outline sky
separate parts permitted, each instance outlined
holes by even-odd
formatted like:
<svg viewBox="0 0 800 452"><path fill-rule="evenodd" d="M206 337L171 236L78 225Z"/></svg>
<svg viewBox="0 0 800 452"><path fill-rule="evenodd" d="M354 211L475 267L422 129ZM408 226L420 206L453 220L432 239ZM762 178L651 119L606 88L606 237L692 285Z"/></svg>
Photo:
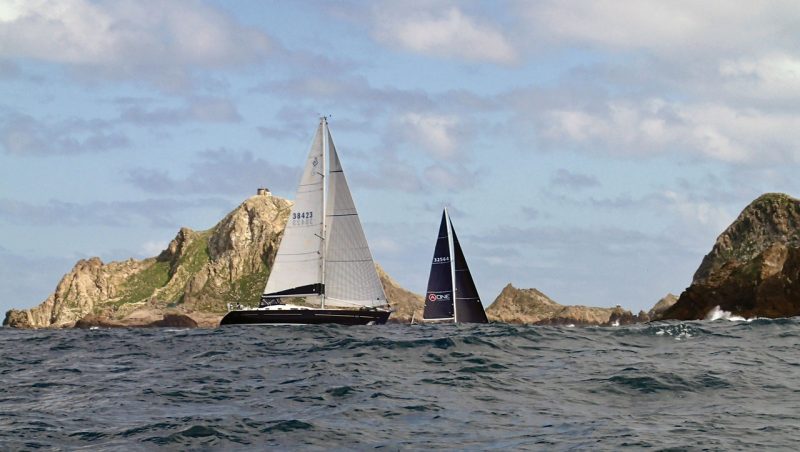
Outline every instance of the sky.
<svg viewBox="0 0 800 452"><path fill-rule="evenodd" d="M664 295L683 291L716 238L750 201L768 191L800 196L800 3L793 1L734 2L726 1L390 1L0 0L0 310L32 307L45 299L78 259L98 256L105 262L158 255L182 226L206 230L262 186L292 199L320 115L327 115L375 260L406 289L424 293L442 208L447 205L485 306L507 285L539 289L559 303L648 309Z"/></svg>

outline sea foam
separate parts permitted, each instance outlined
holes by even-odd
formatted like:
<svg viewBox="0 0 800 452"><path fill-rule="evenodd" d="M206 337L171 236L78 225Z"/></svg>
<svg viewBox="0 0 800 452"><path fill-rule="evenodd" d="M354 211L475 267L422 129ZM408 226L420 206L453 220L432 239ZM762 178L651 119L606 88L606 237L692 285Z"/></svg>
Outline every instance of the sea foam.
<svg viewBox="0 0 800 452"><path fill-rule="evenodd" d="M732 314L731 312L722 310L718 304L711 310L706 315L704 320L711 321L721 320L738 321L751 321L754 319L748 319L744 317Z"/></svg>

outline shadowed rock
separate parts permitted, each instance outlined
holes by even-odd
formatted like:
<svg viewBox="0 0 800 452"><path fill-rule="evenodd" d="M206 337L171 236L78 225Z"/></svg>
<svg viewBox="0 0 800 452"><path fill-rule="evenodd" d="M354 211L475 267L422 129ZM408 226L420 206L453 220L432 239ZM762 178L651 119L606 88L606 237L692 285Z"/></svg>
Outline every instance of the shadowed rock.
<svg viewBox="0 0 800 452"><path fill-rule="evenodd" d="M703 319L715 306L743 317L784 317L800 315L800 201L783 194L765 194L753 201L719 237L711 251L703 260L694 277L692 284L681 295L678 301L663 313L662 319Z"/></svg>
<svg viewBox="0 0 800 452"><path fill-rule="evenodd" d="M130 319L126 319L122 321L107 318L93 314L90 314L76 321L74 327L84 329L95 327L102 328L132 328L155 327L190 328L198 328L198 323L190 317L184 314L169 313L164 315L162 319L150 322L140 322Z"/></svg>

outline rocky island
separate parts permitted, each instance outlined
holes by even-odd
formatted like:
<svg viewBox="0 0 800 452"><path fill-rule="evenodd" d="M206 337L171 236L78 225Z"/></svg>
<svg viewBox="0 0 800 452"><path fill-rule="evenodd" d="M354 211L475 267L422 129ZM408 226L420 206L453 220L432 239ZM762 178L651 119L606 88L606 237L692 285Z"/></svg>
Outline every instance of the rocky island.
<svg viewBox="0 0 800 452"><path fill-rule="evenodd" d="M20 328L107 327L140 327L163 326L186 327L216 327L227 310L227 303L253 305L259 300L292 206L291 202L264 191L243 202L211 229L202 232L182 227L165 250L157 256L147 259L105 263L96 257L79 261L59 282L54 293L33 309L7 311L3 325ZM580 306L562 306L535 289L518 289L509 284L486 311L491 321L515 323L595 325L625 324L649 320L645 312L635 315L619 307L603 308ZM423 297L403 288L378 266L377 270L389 302L394 311L389 322L406 323L422 317Z"/></svg>
<svg viewBox="0 0 800 452"><path fill-rule="evenodd" d="M557 303L537 289L520 289L508 284L501 292L486 311L488 317L491 321L509 323L551 325L615 325L636 323L649 320L646 313L642 312L636 315L618 306L611 308L580 306L565 306Z"/></svg>
<svg viewBox="0 0 800 452"><path fill-rule="evenodd" d="M714 307L748 318L757 317L787 317L800 315L800 201L784 194L771 193L760 196L744 209L738 217L718 238L710 253L705 256L690 285L680 296L676 303L660 315L660 319L692 320L705 318Z"/></svg>
<svg viewBox="0 0 800 452"><path fill-rule="evenodd" d="M52 294L41 304L31 309L7 311L3 325L18 328L105 327L192 326L215 327L227 310L227 303L254 305L260 297L292 206L292 202L264 192L245 201L209 230L201 232L182 227L168 247L157 256L142 260L130 259L125 261L105 263L96 257L78 261L72 270L63 277ZM421 316L423 301L421 296L403 289L379 267L378 272L390 303L395 310L392 322L410 322L413 316Z"/></svg>

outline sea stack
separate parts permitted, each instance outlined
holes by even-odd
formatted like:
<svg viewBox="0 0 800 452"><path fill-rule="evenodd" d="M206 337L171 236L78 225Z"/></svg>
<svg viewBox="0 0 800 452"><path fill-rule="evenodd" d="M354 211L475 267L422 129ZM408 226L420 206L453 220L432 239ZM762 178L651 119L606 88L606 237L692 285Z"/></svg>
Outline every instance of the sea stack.
<svg viewBox="0 0 800 452"><path fill-rule="evenodd" d="M691 285L681 295L677 302L663 313L662 319L692 320L704 318L716 305L723 310L744 317L787 317L800 315L800 201L784 194L771 193L760 196L744 209L738 217L718 238L710 253L706 255L695 274Z"/></svg>

